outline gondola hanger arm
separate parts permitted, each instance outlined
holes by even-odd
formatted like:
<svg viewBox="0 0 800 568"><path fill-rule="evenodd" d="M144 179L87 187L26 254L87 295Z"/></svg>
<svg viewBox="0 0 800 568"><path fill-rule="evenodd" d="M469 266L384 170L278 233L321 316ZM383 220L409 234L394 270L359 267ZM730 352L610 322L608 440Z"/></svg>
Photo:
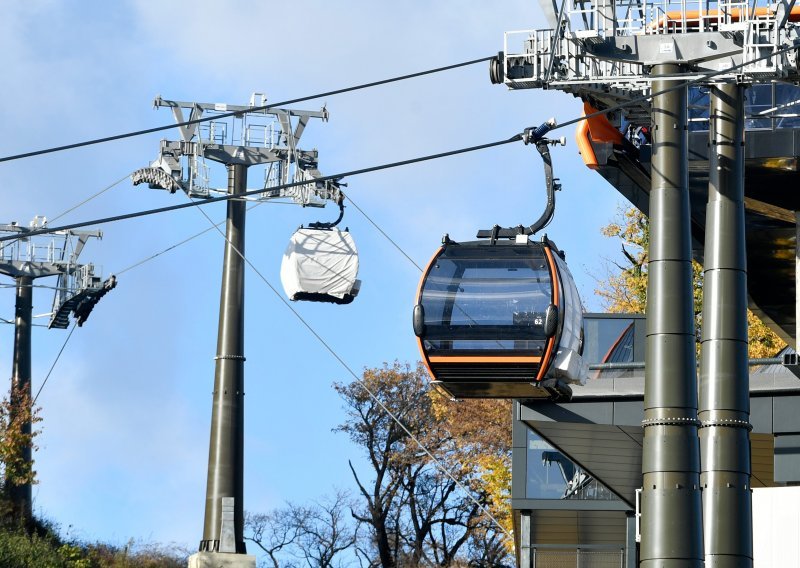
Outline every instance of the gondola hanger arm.
<svg viewBox="0 0 800 568"><path fill-rule="evenodd" d="M554 215L555 203L555 192L561 189L558 179L553 177L552 163L549 146L554 145L566 146L566 137L553 140L544 137L551 130L558 124L554 118L550 118L539 126L525 129L520 138L526 145L534 144L542 158L544 166L547 200L545 209L540 217L534 223L527 227L520 226L511 228L502 228L496 224L491 230L479 230L476 238L490 238L493 242L500 238L514 238L518 235L533 235L548 225Z"/></svg>

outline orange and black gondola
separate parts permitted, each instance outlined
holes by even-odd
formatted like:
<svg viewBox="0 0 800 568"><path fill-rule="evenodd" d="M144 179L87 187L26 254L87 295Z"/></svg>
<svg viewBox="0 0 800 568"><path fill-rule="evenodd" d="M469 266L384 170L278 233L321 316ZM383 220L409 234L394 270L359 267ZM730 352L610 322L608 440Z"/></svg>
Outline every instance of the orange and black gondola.
<svg viewBox="0 0 800 568"><path fill-rule="evenodd" d="M480 231L477 236L486 240L455 242L446 236L422 276L413 313L413 325L421 353L436 386L456 398L539 398L562 399L571 397L570 383L583 383L586 377L586 366L582 360L582 309L576 286L560 251L547 237L535 242L528 237L548 223L554 213L553 191L559 188L552 176L547 141L541 137L533 140L545 160L545 169L548 186L548 204L542 217L529 227Z"/></svg>

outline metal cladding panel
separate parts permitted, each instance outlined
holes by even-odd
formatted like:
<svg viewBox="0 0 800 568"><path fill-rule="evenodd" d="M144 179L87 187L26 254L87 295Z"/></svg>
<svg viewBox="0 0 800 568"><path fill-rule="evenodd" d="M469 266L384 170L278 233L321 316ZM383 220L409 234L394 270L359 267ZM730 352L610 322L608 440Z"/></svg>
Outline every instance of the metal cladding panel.
<svg viewBox="0 0 800 568"><path fill-rule="evenodd" d="M751 451L751 487L774 487L774 436L770 434L762 434L750 433Z"/></svg>
<svg viewBox="0 0 800 568"><path fill-rule="evenodd" d="M531 542L533 546L538 543L553 545L557 544L568 545L618 545L625 542L626 528L626 516L624 512L610 511L544 511L539 510L531 512Z"/></svg>
<svg viewBox="0 0 800 568"><path fill-rule="evenodd" d="M774 441L774 476L776 482L796 483L800 482L800 435L776 435Z"/></svg>
<svg viewBox="0 0 800 568"><path fill-rule="evenodd" d="M800 403L800 397L796 396L787 396L773 399L773 431L775 434L786 433L796 433L800 432L800 412L797 410Z"/></svg>
<svg viewBox="0 0 800 568"><path fill-rule="evenodd" d="M642 437L641 423L644 418L644 413L643 406L640 402L634 401L620 401L613 403L614 413L613 424L622 427L629 435L634 436L634 431L636 436ZM631 427L627 429L624 427Z"/></svg>
<svg viewBox="0 0 800 568"><path fill-rule="evenodd" d="M750 420L754 433L763 433L767 432L771 433L773 428L773 411L772 413L773 399L770 397L750 397Z"/></svg>
<svg viewBox="0 0 800 568"><path fill-rule="evenodd" d="M794 129L782 129L774 131L750 131L746 132L745 158L759 158L779 156L792 156L797 155L796 137Z"/></svg>
<svg viewBox="0 0 800 568"><path fill-rule="evenodd" d="M512 472L525 472L527 469L527 458L526 449L524 446L521 448L514 448L512 455ZM526 475L518 475L514 476L512 473L512 499L525 499L527 487L526 486Z"/></svg>
<svg viewBox="0 0 800 568"><path fill-rule="evenodd" d="M590 424L611 424L613 419L613 408L610 402L582 402L578 404L569 404L565 405L553 403L549 404L523 405L520 408L520 419L527 422L585 423Z"/></svg>

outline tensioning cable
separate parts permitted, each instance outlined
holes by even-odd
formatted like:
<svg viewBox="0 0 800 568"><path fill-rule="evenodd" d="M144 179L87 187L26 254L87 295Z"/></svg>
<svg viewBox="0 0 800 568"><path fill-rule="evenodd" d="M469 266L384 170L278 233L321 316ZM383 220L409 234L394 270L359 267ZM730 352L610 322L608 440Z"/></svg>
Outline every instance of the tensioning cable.
<svg viewBox="0 0 800 568"><path fill-rule="evenodd" d="M316 94L287 100L267 105L254 106L245 110L239 110L187 121L129 132L95 139L8 156L0 157L0 163L98 144L159 132L178 127L183 127L226 118L242 116L246 114L259 112L302 102L350 92L410 79L489 61L495 56L490 56L422 71L320 93Z"/></svg>

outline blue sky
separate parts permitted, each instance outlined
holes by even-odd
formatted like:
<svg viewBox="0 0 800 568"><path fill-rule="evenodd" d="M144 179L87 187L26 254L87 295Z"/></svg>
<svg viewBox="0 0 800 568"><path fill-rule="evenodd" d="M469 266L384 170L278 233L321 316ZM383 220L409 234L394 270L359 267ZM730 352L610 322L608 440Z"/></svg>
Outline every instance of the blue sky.
<svg viewBox="0 0 800 568"><path fill-rule="evenodd" d="M170 123L170 112L152 110L152 98L246 104L253 91L263 92L274 102L491 55L502 49L504 31L545 27L536 3L524 0L423 2L307 1L299 8L270 2L138 1L66 3L42 0L4 5L0 36L4 81L0 156ZM195 547L201 536L223 238L211 233L120 276L118 286L74 334L40 398L43 431L35 457L40 483L34 489L35 509L82 538L124 543L131 538ZM253 272L247 275L245 508L254 512L318 498L338 487L353 487L346 460L360 460L359 450L333 430L345 417L331 383L351 377ZM297 106L317 110L326 103L331 122L310 124L300 146L320 150L320 170L328 174L504 139L552 116L563 122L580 114L580 101L558 92L508 90L489 83L487 63ZM480 228L533 222L544 206L543 167L534 149L521 144L351 178L346 193L419 264L425 264L445 233L466 241ZM344 217L361 252L362 294L349 307L297 303L296 308L355 371L391 360L415 361L418 355L409 319L420 273L351 206ZM28 222L35 215L56 215L155 159L160 138L178 139L177 130L112 143L0 164L0 222ZM570 128L564 130L569 145L553 150L555 170L563 185L548 235L565 251L588 310L599 310L593 278L605 274L605 258L614 257L619 245L600 236L600 228L614 216L621 197L581 163ZM104 240L87 245L83 256L110 275L209 226L197 210L183 211L102 226ZM336 213L267 203L248 215L247 256L273 285L279 285L280 257L294 228ZM70 222L178 203L184 198L125 182L58 221ZM34 329L34 386L37 390L67 335L63 330ZM10 377L13 327L0 326L0 368ZM0 318L13 317L13 290L0 287ZM41 288L34 293L34 314L49 311L52 292ZM214 220L224 219L224 204L205 208ZM217 182L224 185L224 167L215 165ZM261 174L252 171L250 187L256 187Z"/></svg>

